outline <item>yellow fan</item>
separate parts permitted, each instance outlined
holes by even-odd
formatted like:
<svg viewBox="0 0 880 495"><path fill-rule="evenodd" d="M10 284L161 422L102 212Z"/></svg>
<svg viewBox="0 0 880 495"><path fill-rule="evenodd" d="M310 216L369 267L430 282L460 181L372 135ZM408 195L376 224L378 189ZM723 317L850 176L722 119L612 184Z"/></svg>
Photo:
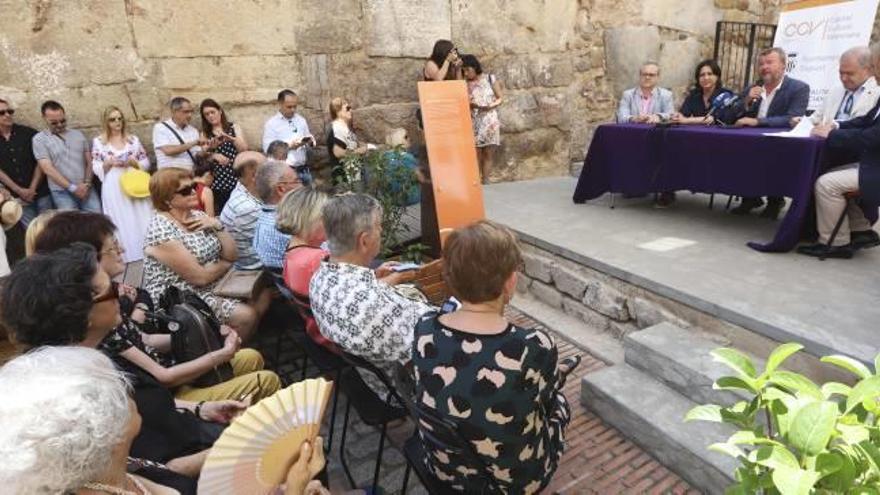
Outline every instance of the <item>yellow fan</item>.
<svg viewBox="0 0 880 495"><path fill-rule="evenodd" d="M284 481L291 465L298 459L301 446L306 441L312 442L319 433L326 405L332 391L333 383L322 378L298 382L262 400L249 408L229 425L211 449L202 469L198 487L198 494L272 494Z"/></svg>

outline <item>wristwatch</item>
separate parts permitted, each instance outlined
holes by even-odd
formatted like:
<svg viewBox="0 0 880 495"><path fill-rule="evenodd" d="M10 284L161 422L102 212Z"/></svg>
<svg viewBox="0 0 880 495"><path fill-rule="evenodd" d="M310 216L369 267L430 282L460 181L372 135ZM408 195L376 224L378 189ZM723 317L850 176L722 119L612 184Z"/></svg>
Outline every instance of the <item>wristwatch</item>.
<svg viewBox="0 0 880 495"><path fill-rule="evenodd" d="M77 189L78 187L76 183L71 182L67 188L67 189L70 193L74 193Z"/></svg>

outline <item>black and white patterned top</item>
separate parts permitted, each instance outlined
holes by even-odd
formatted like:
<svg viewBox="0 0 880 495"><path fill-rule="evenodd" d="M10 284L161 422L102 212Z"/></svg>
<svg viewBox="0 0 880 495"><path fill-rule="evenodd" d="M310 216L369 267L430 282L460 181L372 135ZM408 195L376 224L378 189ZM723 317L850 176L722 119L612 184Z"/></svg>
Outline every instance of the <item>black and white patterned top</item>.
<svg viewBox="0 0 880 495"><path fill-rule="evenodd" d="M224 141L215 151L229 159L229 165L218 165L214 171L214 181L211 187L213 191L223 192L228 194L235 188L237 181L232 165L238 153L238 151L233 141ZM230 137L236 137L234 124L230 123L225 131Z"/></svg>
<svg viewBox="0 0 880 495"><path fill-rule="evenodd" d="M391 377L396 376L396 365L406 363L411 359L414 328L422 315L435 309L429 305L403 296L387 284L378 280L371 269L353 264L324 261L311 279L309 290L311 308L322 335L338 345L344 351L364 358L383 369ZM365 381L380 395L384 395L384 389L377 380L372 380L370 374L364 374Z"/></svg>
<svg viewBox="0 0 880 495"><path fill-rule="evenodd" d="M152 219L146 235L145 247L155 246L178 240L197 260L200 265L216 262L220 259L221 243L215 232L188 231L163 214L156 214ZM159 301L161 296L168 287L173 285L181 289L195 292L212 308L220 321L225 323L240 301L215 296L212 291L217 282L201 287L195 287L185 280L177 273L152 256L145 255L143 276L144 286L154 301ZM204 212L193 210L192 216L207 216Z"/></svg>

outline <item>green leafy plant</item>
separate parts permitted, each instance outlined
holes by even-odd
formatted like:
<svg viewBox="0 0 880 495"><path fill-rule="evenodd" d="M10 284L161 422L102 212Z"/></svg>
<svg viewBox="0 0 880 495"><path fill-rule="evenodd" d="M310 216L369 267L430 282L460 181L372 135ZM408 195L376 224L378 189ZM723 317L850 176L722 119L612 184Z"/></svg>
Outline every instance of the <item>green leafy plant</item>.
<svg viewBox="0 0 880 495"><path fill-rule="evenodd" d="M713 359L734 370L734 375L720 378L713 385L714 389L744 392L750 399L740 401L729 407L711 404L698 406L688 412L685 419L730 423L738 429L726 442L711 445L708 449L732 456L740 463L735 474L736 483L727 489L727 494L876 494L880 495L880 401L880 354L875 358L874 373L860 361L841 355L826 356L822 360L856 375L858 382L853 386L831 381L820 386L802 375L779 368L784 361L804 347L799 344L787 343L779 346L769 356L764 371L759 373L751 359L735 349L721 348L712 351Z"/></svg>
<svg viewBox="0 0 880 495"><path fill-rule="evenodd" d="M350 154L342 159L344 176L339 186L344 191L367 193L377 199L383 208L382 227L382 255L386 257L398 251L404 236L411 228L403 221L408 198L419 186L417 176L411 168L403 165L408 158L413 159L399 146L391 150L371 150L362 155Z"/></svg>

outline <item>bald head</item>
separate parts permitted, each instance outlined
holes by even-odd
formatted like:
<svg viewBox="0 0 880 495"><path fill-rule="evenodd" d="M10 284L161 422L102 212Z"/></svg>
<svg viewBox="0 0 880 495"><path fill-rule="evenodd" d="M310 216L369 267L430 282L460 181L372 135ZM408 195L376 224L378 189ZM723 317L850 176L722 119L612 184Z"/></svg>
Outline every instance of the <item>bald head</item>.
<svg viewBox="0 0 880 495"><path fill-rule="evenodd" d="M844 87L849 91L854 91L861 87L867 79L873 75L871 51L867 46L858 46L846 50L841 56L839 64L839 73L840 79Z"/></svg>
<svg viewBox="0 0 880 495"><path fill-rule="evenodd" d="M250 190L254 189L255 182L254 180L257 169L268 159L262 154L255 151L244 151L237 155L233 163L233 169L238 173L240 181Z"/></svg>

